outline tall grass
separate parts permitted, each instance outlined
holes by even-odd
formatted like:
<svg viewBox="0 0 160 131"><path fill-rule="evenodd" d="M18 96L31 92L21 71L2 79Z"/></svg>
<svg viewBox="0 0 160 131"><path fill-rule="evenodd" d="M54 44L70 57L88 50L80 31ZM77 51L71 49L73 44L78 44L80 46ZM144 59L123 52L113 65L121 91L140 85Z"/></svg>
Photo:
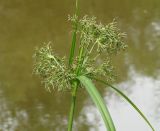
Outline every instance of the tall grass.
<svg viewBox="0 0 160 131"><path fill-rule="evenodd" d="M54 53L51 47L51 44L45 44L44 47L37 48L34 56L35 66L34 70L35 74L40 75L44 84L46 89L50 92L56 89L59 91L70 90L71 92L71 104L68 121L68 131L72 131L74 114L75 110L77 93L78 89L83 87L88 93L95 104L101 115L103 119L107 131L116 131L115 127L108 109L103 99L92 81L95 80L104 84L113 89L117 93L130 103L133 108L137 111L151 128L154 131L153 127L142 112L139 109L128 97L117 88L109 84L111 82L114 80L114 69L112 65L112 56L118 54L122 50L124 50L127 46L123 41L124 36L125 38L125 33L120 32L115 21L112 22L106 25L102 25L101 23L97 23L95 17L91 17L87 16L87 15L80 19L78 15L78 0L76 0L76 12L73 16L69 16L69 20L71 21L73 28L73 32L71 45L70 54L68 59L64 58L61 58ZM77 56L75 56L75 48L78 46L79 51ZM99 65L96 61L101 57L102 61ZM102 76L106 80L101 80ZM79 39L76 39L78 35Z"/></svg>

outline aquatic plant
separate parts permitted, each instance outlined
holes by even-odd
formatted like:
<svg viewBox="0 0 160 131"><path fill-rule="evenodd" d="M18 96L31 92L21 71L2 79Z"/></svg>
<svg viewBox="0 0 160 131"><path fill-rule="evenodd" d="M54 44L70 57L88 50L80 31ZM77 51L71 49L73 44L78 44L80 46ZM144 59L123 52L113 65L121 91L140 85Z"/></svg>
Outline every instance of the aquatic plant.
<svg viewBox="0 0 160 131"><path fill-rule="evenodd" d="M69 16L69 21L71 21L73 29L72 43L71 46L69 59L66 59L66 57L62 58L55 54L51 47L51 43L46 44L42 47L36 49L36 53L34 55L34 62L35 60L34 69L34 73L42 77L42 80L44 84L46 89L50 92L54 90L62 91L66 90L70 90L72 98L71 101L71 107L69 115L68 126L68 131L72 131L73 120L74 114L75 109L76 99L78 88L84 88L88 92L99 111L104 121L107 131L115 131L116 129L113 122L107 107L105 103L100 94L91 80L95 80L102 83L106 85L112 89L130 103L136 110L144 119L151 128L154 131L154 129L150 123L144 115L132 101L123 93L117 88L108 83L113 81L115 77L114 69L112 65L112 56L118 54L122 50L123 50L128 46L124 43L123 39L126 35L117 28L117 24L114 19L111 23L105 25L96 22L96 17L91 17L87 16L87 15L80 19L78 15L78 0L76 0L76 12L73 16ZM79 46L78 51L78 56L75 56L75 50L76 46ZM101 63L96 63L99 58L103 59ZM100 79L105 77L105 80Z"/></svg>

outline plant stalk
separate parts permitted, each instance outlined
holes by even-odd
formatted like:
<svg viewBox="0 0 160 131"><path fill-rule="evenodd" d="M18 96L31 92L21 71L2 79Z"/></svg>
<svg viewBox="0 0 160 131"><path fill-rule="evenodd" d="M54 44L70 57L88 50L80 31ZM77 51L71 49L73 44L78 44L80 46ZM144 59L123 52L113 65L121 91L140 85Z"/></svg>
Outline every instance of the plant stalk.
<svg viewBox="0 0 160 131"><path fill-rule="evenodd" d="M76 99L78 86L78 82L76 81L74 81L72 85L72 91L71 106L69 116L68 131L72 131L73 123L74 113L75 111ZM83 52L83 48L80 49L78 64L76 72L77 77L78 76L80 72L81 62Z"/></svg>
<svg viewBox="0 0 160 131"><path fill-rule="evenodd" d="M73 81L72 86L72 91L71 106L69 115L68 130L66 131L72 131L73 123L74 114L75 110L76 100L78 85L78 82L77 81ZM75 27L76 27L73 33L72 42L72 44L70 52L69 63L69 68L73 63L74 56L75 52L76 42L77 33L78 21L75 23ZM76 9L75 16L79 17L78 16L78 0L76 0ZM76 73L78 76L80 68L78 66L77 69ZM76 19L78 20L78 18Z"/></svg>
<svg viewBox="0 0 160 131"><path fill-rule="evenodd" d="M72 85L72 93L71 106L69 116L68 131L72 131L73 121L75 109L76 101L77 92L78 86L78 82L76 81L74 81ZM83 47L81 47L79 54L78 67L77 65L76 75L78 76L80 72L81 68L81 64L83 51Z"/></svg>
<svg viewBox="0 0 160 131"><path fill-rule="evenodd" d="M75 110L76 100L77 91L78 85L76 80L74 83L73 81L72 88L73 89L72 92L71 105L69 116L68 129L67 131L72 131L73 123L74 114Z"/></svg>

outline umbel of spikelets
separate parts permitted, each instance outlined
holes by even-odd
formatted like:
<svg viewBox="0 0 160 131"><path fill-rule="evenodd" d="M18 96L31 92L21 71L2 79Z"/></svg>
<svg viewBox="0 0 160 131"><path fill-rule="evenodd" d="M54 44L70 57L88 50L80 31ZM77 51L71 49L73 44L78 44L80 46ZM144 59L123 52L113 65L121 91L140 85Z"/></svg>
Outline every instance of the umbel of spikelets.
<svg viewBox="0 0 160 131"><path fill-rule="evenodd" d="M108 81L110 81L114 80L114 69L111 63L111 56L126 48L126 44L123 41L124 36L125 38L125 34L120 32L118 28L117 27L117 23L114 21L106 25L101 24L96 22L96 18L95 17L91 17L85 16L81 19L79 19L75 16L71 17L69 15L69 19L72 23L74 29L75 21L78 25L77 30L77 35L79 35L79 49L83 49L83 58L81 62L78 62L78 60L79 56L76 57L74 61L72 66L70 66L66 65L67 61L65 57L62 58L58 57L52 49L50 43L48 44L44 44L44 46L36 49L36 53L34 55L34 73L38 75L42 78L42 82L44 83L47 90L51 92L51 89L56 89L60 91L63 90L67 89L71 89L71 84L72 80L76 79L76 69L79 65L81 68L80 73L78 74L83 75L103 77ZM98 61L101 57L101 62L99 63ZM103 56L103 60L102 58L101 56Z"/></svg>

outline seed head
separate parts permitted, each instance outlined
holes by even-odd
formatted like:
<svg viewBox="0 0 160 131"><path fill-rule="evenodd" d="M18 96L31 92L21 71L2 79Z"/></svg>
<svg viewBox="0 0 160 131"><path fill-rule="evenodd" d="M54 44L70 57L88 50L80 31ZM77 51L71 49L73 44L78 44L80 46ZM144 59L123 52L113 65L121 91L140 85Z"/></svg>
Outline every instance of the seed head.
<svg viewBox="0 0 160 131"><path fill-rule="evenodd" d="M82 75L85 74L94 76L98 77L102 77L106 78L107 81L113 81L115 77L114 69L111 63L112 63L111 59L113 54L117 54L119 51L124 50L127 46L124 42L123 40L126 35L124 34L126 33L121 33L117 26L117 24L115 20L114 20L110 23L106 25L101 24L96 22L96 17L88 17L87 15L82 18L83 19L78 20L78 33L80 36L80 45L83 49L84 47L83 60L84 60L82 64L83 69L81 71ZM102 59L102 62L101 62L97 64L97 61L102 58L101 56L106 59ZM75 17L73 17L69 19L72 21L75 21Z"/></svg>
<svg viewBox="0 0 160 131"><path fill-rule="evenodd" d="M70 79L72 78L72 74L70 74L70 70L66 67L65 62L65 56L64 58L60 58L56 55L55 55L49 43L49 44L45 44L44 46L39 49L37 48L35 53L34 56L34 73L40 76L43 80L42 82L44 83L47 90L50 91L51 91L51 88L55 88L59 90L70 89Z"/></svg>

